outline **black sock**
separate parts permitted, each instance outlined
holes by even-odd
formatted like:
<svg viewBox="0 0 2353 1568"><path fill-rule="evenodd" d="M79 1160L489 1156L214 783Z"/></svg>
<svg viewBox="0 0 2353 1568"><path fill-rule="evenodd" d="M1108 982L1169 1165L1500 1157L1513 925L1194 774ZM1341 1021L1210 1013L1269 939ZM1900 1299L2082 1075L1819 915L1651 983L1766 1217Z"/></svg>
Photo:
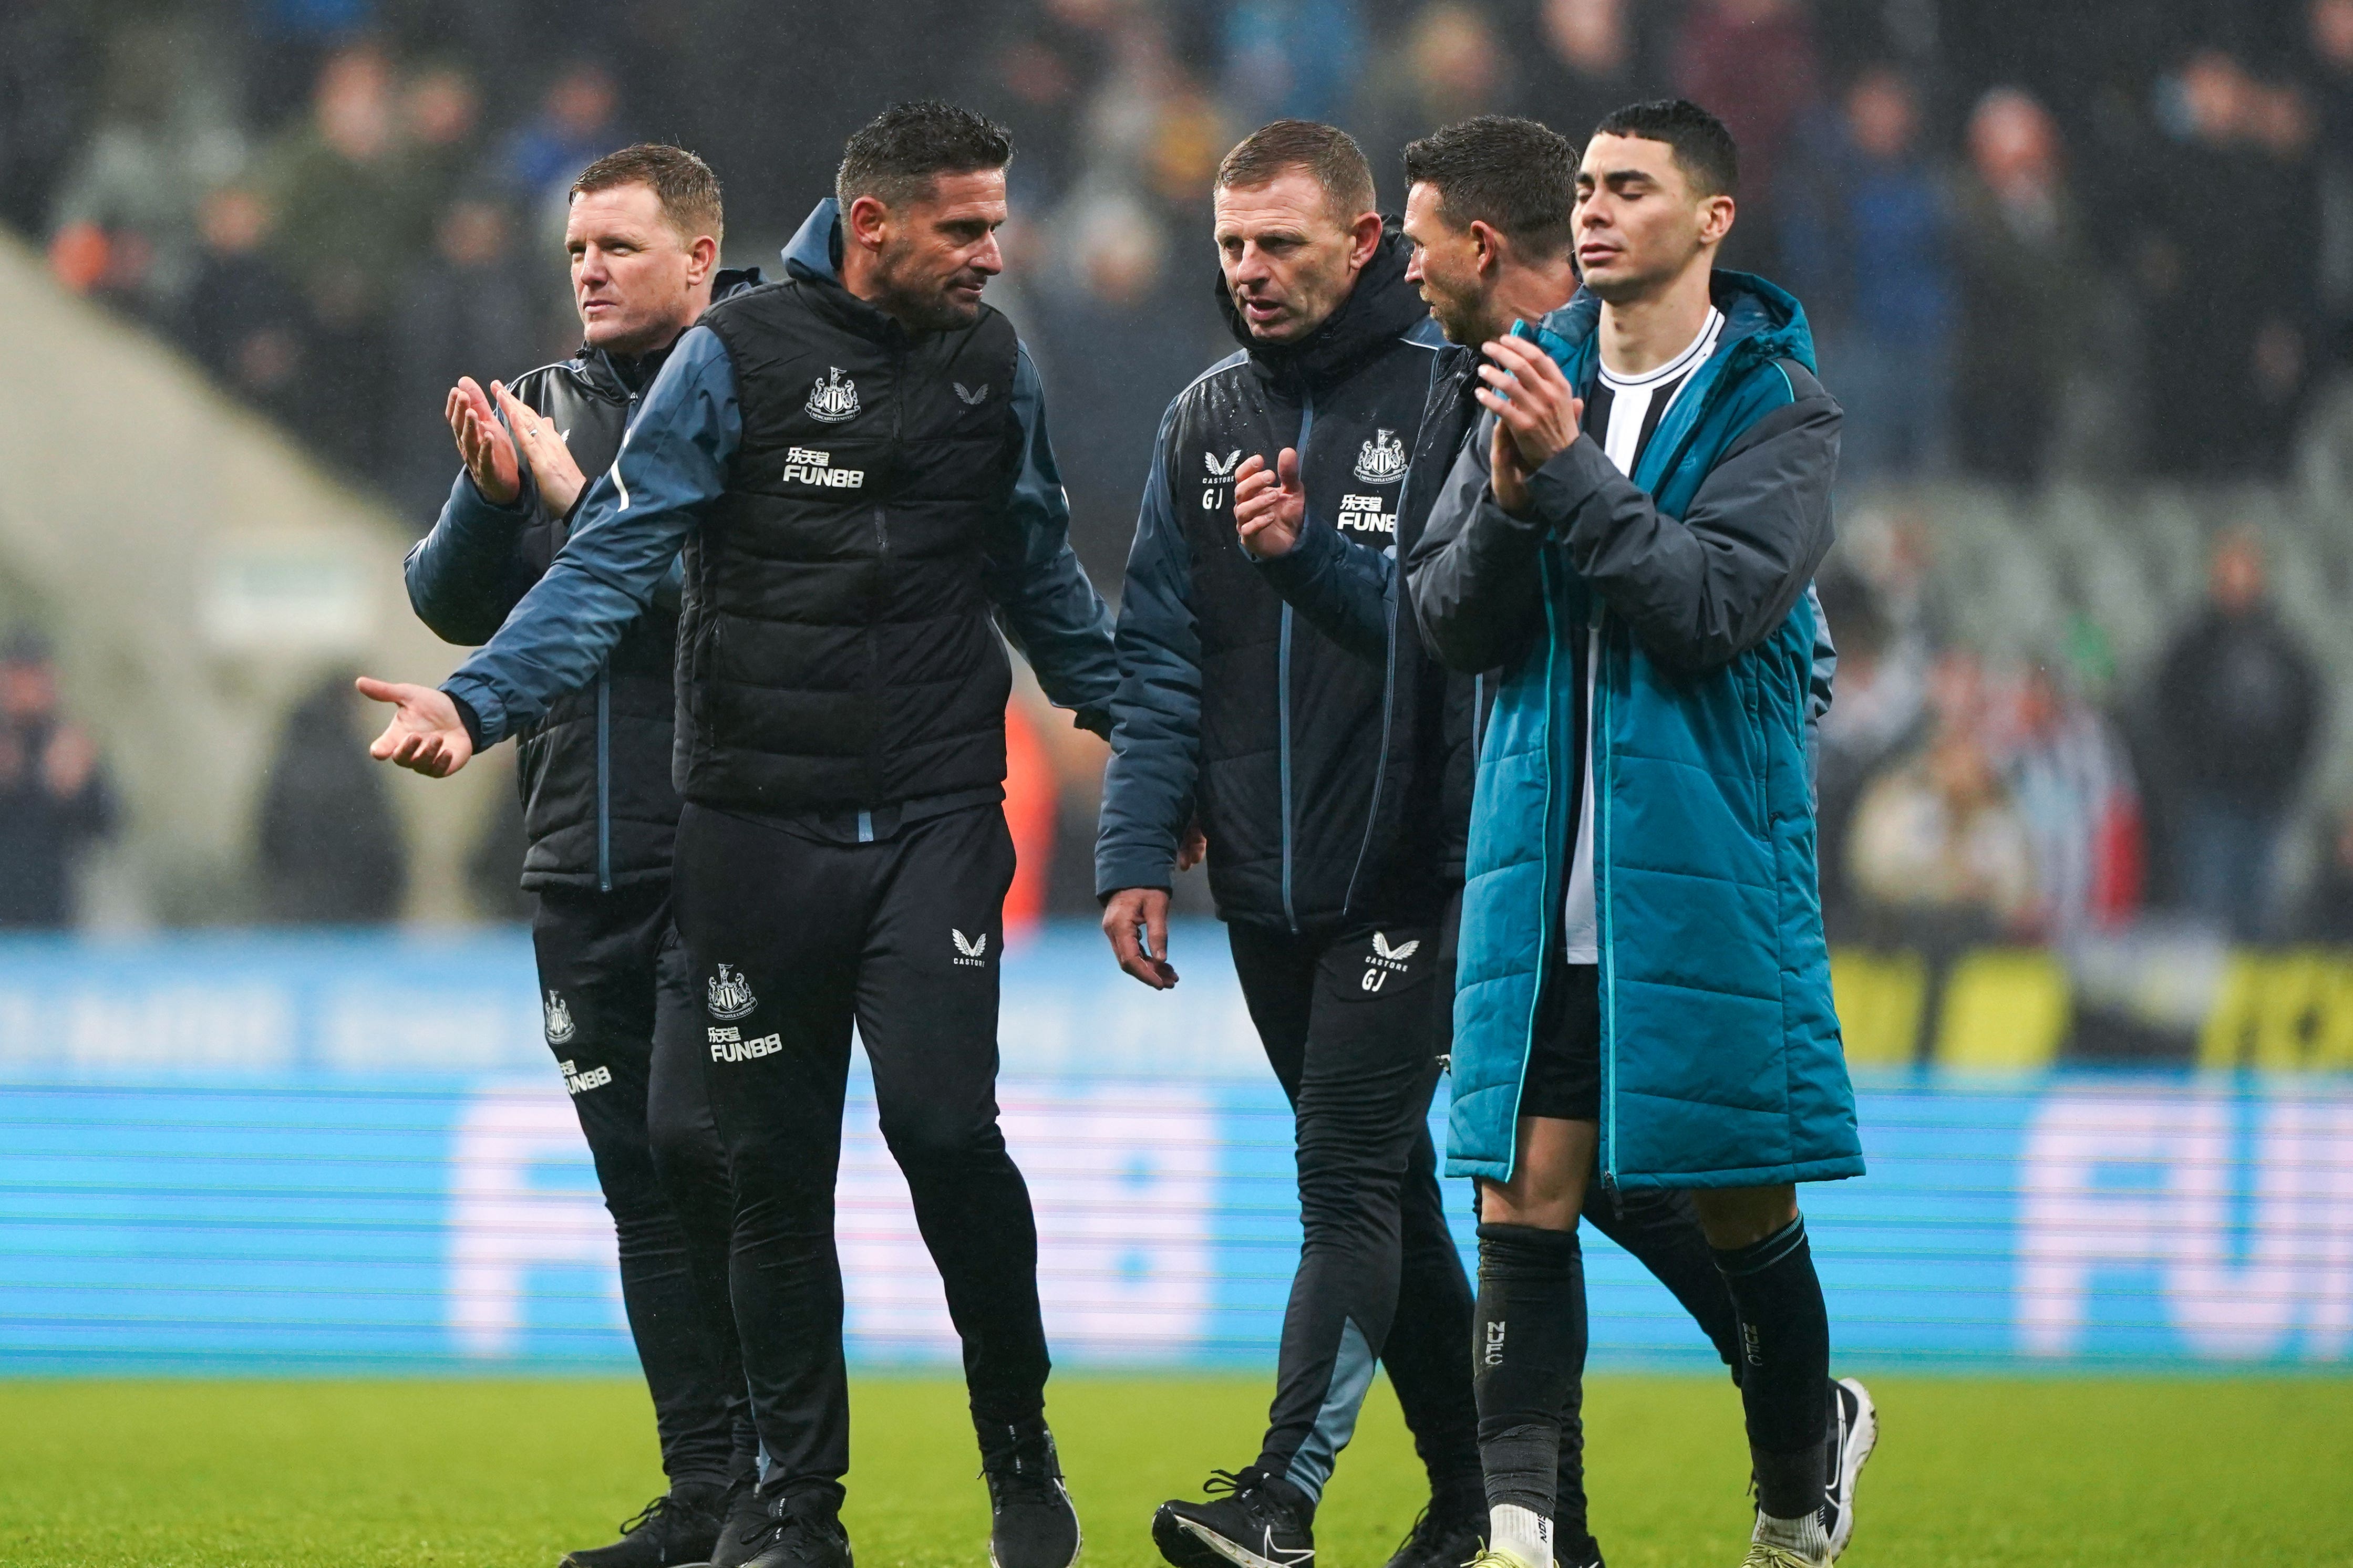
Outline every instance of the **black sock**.
<svg viewBox="0 0 2353 1568"><path fill-rule="evenodd" d="M1620 1189L1616 1204L1596 1203L1583 1217L1634 1258L1676 1297L1717 1350L1737 1384L1740 1366L1736 1314L1688 1192L1672 1189ZM1600 1179L1597 1170L1588 1190L1599 1190Z"/></svg>
<svg viewBox="0 0 2353 1568"><path fill-rule="evenodd" d="M1743 1364L1741 1390L1760 1507L1767 1516L1798 1519L1820 1510L1826 1500L1830 1347L1826 1309L1800 1216L1770 1236L1747 1247L1713 1253L1738 1310Z"/></svg>
<svg viewBox="0 0 2353 1568"><path fill-rule="evenodd" d="M1580 1377L1568 1390L1560 1415L1555 1505L1552 1515L1556 1524L1556 1550L1564 1553L1588 1533L1588 1505L1584 1479Z"/></svg>
<svg viewBox="0 0 2353 1568"><path fill-rule="evenodd" d="M1588 1330L1582 1259L1577 1233L1513 1225L1482 1224L1477 1228L1480 1258L1472 1360L1482 1459L1489 1506L1518 1505L1548 1521L1553 1515L1562 1413L1571 1389L1581 1384Z"/></svg>

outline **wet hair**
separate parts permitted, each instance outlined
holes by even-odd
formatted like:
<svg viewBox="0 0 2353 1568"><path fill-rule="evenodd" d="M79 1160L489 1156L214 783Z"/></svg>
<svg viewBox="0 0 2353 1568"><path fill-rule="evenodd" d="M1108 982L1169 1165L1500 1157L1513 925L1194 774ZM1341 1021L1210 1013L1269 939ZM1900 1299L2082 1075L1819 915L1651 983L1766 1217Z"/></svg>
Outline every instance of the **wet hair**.
<svg viewBox="0 0 2353 1568"><path fill-rule="evenodd" d="M716 242L723 240L723 210L721 184L708 165L694 153L675 146L651 142L630 145L596 160L572 184L567 200L585 195L642 183L655 192L665 220L689 243L706 234Z"/></svg>
<svg viewBox="0 0 2353 1568"><path fill-rule="evenodd" d="M1250 189L1266 184L1293 169L1307 173L1322 189L1334 213L1344 225L1377 205L1371 168L1358 142L1335 125L1288 118L1261 127L1232 148L1219 163L1215 180L1216 189Z"/></svg>
<svg viewBox="0 0 2353 1568"><path fill-rule="evenodd" d="M1444 128L1407 145L1402 155L1408 184L1428 184L1436 190L1440 215L1458 230L1475 221L1490 225L1531 256L1565 253L1570 246L1576 195L1577 150L1567 139L1533 120L1484 114Z"/></svg>
<svg viewBox="0 0 2353 1568"><path fill-rule="evenodd" d="M983 116L939 100L894 102L847 140L836 180L836 197L845 212L857 198L868 195L893 208L924 197L938 176L1001 169L1010 162L1014 151L1010 131Z"/></svg>
<svg viewBox="0 0 2353 1568"><path fill-rule="evenodd" d="M1646 100L1617 110L1601 120L1592 133L1657 141L1670 145L1675 161L1700 196L1736 195L1738 182L1737 146L1726 127L1712 112L1685 99Z"/></svg>

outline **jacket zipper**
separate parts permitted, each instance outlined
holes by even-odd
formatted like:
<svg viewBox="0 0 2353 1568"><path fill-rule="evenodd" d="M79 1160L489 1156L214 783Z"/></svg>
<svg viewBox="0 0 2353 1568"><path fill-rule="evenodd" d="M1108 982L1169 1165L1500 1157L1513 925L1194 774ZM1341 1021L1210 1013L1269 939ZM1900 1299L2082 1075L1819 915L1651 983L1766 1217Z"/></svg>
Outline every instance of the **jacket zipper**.
<svg viewBox="0 0 2353 1568"><path fill-rule="evenodd" d="M894 351L891 355L892 384L890 389L892 421L886 460L894 460L902 437L902 399L905 382L903 355ZM873 513L878 550L886 559L889 552L886 521L886 506L878 495Z"/></svg>
<svg viewBox="0 0 2353 1568"><path fill-rule="evenodd" d="M1281 870L1282 906L1291 934L1299 934L1293 901L1293 851L1292 784L1290 677L1293 642L1293 611L1286 601L1281 610L1278 668L1279 767L1282 827Z"/></svg>
<svg viewBox="0 0 2353 1568"><path fill-rule="evenodd" d="M888 563L891 552L887 530L887 508L880 487L872 513L878 553L875 584L876 625L869 627L868 643L873 691L878 699L882 689L880 616L888 606L890 576ZM906 394L905 355L894 350L890 352L891 379L889 393L892 414L890 442L885 454L884 473L893 472L903 430L903 399ZM881 726L877 724L869 750L871 775L870 798L881 795L884 782L883 753L884 739ZM859 815L860 843L872 842L871 814L862 810Z"/></svg>
<svg viewBox="0 0 2353 1568"><path fill-rule="evenodd" d="M1392 737L1398 626L1404 590L1400 581L1392 600L1385 651L1385 675L1379 749L1365 831L1343 901L1343 915L1352 910L1354 892L1378 822ZM1399 486L1399 526L1403 517L1403 500L1411 482L1410 464ZM1403 567L1400 556L1397 569L1401 574Z"/></svg>
<svg viewBox="0 0 2353 1568"><path fill-rule="evenodd" d="M1614 1017L1614 955L1611 937L1609 886L1610 753L1607 744L1609 695L1610 643L1608 632L1609 614L1597 599L1595 656L1599 665L1594 673L1588 747L1596 775L1594 837L1595 895L1602 1068L1600 1090L1603 1120L1601 1137L1601 1182L1615 1202L1618 1190L1618 1161L1615 1090L1617 1035Z"/></svg>
<svg viewBox="0 0 2353 1568"><path fill-rule="evenodd" d="M599 890L611 892L609 735L610 710L609 665L599 671L597 684L597 858Z"/></svg>
<svg viewBox="0 0 2353 1568"><path fill-rule="evenodd" d="M610 665L609 658L597 674L596 772L597 814L596 854L598 889L608 894L612 889L610 805ZM623 441L636 418L642 395L631 394L624 410ZM610 374L609 358L606 366Z"/></svg>
<svg viewBox="0 0 2353 1568"><path fill-rule="evenodd" d="M1402 533L1408 501L1412 489L1412 463L1410 459L1398 482L1397 520L1390 553L1395 567L1392 575L1393 594L1386 633L1382 723L1376 771L1365 831L1343 901L1343 915L1352 910L1355 889L1378 822L1392 739L1397 668L1397 647L1406 591L1404 586L1405 552ZM1417 456L1428 428L1428 409L1436 390L1438 356L1433 355L1430 379L1426 386L1423 426L1417 431L1415 444ZM1304 431L1303 427L1303 472Z"/></svg>
<svg viewBox="0 0 2353 1568"><path fill-rule="evenodd" d="M1515 1088L1513 1113L1504 1136L1511 1152L1505 1156L1504 1178L1508 1183L1516 1173L1516 1125L1541 1011L1544 979L1554 946L1562 937L1557 921L1560 911L1547 867L1540 879L1538 921L1537 965L1524 1036L1519 1079ZM1553 566L1548 549L1538 549L1540 593L1546 623L1543 699L1548 741L1541 751L1545 770L1542 835L1549 854L1555 814L1556 765L1550 741L1558 651L1557 612L1552 590Z"/></svg>
<svg viewBox="0 0 2353 1568"><path fill-rule="evenodd" d="M1286 600L1281 609L1278 672L1279 767L1282 826L1281 873L1282 907L1291 934L1299 932L1293 898L1293 822L1292 774L1291 671L1294 617L1292 606ZM1307 450L1314 420L1313 401L1302 392L1302 419L1296 445L1300 470L1303 477L1307 468Z"/></svg>

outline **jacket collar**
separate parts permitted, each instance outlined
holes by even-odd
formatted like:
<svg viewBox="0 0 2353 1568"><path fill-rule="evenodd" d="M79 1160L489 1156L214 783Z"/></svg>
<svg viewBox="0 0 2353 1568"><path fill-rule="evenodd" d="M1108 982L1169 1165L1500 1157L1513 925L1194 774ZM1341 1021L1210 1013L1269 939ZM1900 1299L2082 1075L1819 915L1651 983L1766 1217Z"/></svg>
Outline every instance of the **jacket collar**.
<svg viewBox="0 0 2353 1568"><path fill-rule="evenodd" d="M807 286L805 291L816 308L851 331L891 347L903 348L918 339L894 318L849 292L841 281L840 268L843 247L840 209L837 198L828 196L817 204L782 253L786 278Z"/></svg>
<svg viewBox="0 0 2353 1568"><path fill-rule="evenodd" d="M1726 320L1715 355L1726 360L1735 353L1759 359L1795 358L1810 371L1817 370L1813 342L1802 306L1792 295L1757 275L1716 268L1710 278L1711 297ZM1540 327L1578 355L1582 363L1598 324L1601 301L1582 288L1568 303L1544 317Z"/></svg>
<svg viewBox="0 0 2353 1568"><path fill-rule="evenodd" d="M576 374L596 395L623 403L647 390L675 346L675 341L647 355L629 357L613 355L607 351L583 344L571 362ZM712 303L760 285L765 280L759 268L720 269L712 275Z"/></svg>
<svg viewBox="0 0 2353 1568"><path fill-rule="evenodd" d="M1726 319L1715 353L1694 372L1659 425L1630 479L1655 496L1665 494L1672 475L1683 475L1687 480L1715 462L1716 447L1703 447L1699 471L1688 468L1693 444L1724 396L1758 367L1782 357L1795 358L1810 372L1815 364L1811 338L1802 309L1793 296L1755 275L1717 269L1711 277L1711 299ZM1567 306L1548 315L1532 334L1578 386L1589 385L1599 357L1594 337L1601 304L1582 289Z"/></svg>
<svg viewBox="0 0 2353 1568"><path fill-rule="evenodd" d="M1377 252L1362 269L1348 295L1327 319L1300 342L1287 344L1262 343L1251 336L1233 303L1220 272L1216 280L1217 298L1229 331L1248 353L1253 370L1273 384L1293 389L1318 389L1344 379L1398 339L1409 335L1428 321L1427 307L1405 275L1409 248L1394 220L1386 223Z"/></svg>

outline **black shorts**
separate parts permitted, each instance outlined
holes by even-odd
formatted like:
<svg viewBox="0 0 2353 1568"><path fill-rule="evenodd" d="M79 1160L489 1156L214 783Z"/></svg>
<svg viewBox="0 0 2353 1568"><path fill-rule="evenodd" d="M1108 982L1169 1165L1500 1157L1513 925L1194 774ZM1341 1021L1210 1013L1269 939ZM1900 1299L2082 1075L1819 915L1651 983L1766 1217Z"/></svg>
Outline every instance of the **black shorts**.
<svg viewBox="0 0 2353 1568"><path fill-rule="evenodd" d="M1523 1081L1518 1115L1587 1121L1599 1121L1600 1079L1600 1030L1597 965L1563 963L1556 957L1547 966L1545 993Z"/></svg>

